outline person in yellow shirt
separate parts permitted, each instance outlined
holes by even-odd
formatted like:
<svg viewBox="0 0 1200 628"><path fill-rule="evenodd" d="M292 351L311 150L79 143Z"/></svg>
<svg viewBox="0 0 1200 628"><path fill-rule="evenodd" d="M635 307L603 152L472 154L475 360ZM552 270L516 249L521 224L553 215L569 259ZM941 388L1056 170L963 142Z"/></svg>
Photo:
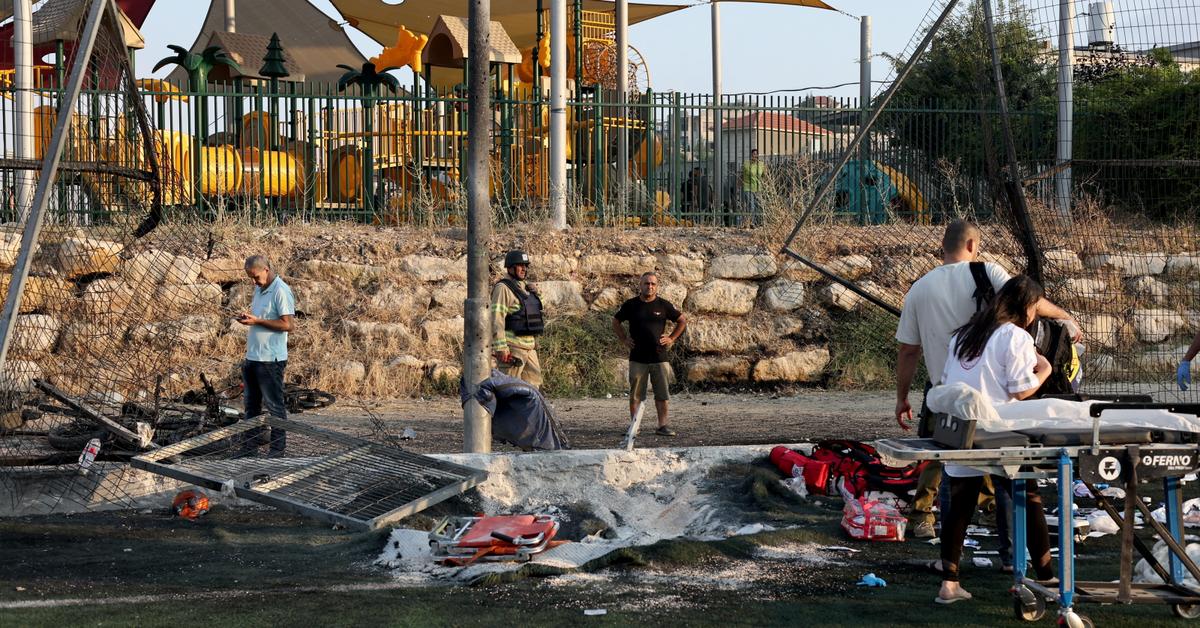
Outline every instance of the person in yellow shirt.
<svg viewBox="0 0 1200 628"><path fill-rule="evenodd" d="M749 214L751 226L760 226L764 223L759 198L764 170L764 164L759 160L758 149L751 149L750 154L750 159L743 164L739 181L741 192L741 206L742 214L737 221L739 225L745 224L745 216Z"/></svg>
<svg viewBox="0 0 1200 628"><path fill-rule="evenodd" d="M536 350L537 346L536 337L544 331L542 304L534 286L526 282L530 258L523 250L512 250L506 254L504 262L507 275L494 285L491 295L493 354L499 370L508 375L522 379L531 385L540 388L542 375Z"/></svg>

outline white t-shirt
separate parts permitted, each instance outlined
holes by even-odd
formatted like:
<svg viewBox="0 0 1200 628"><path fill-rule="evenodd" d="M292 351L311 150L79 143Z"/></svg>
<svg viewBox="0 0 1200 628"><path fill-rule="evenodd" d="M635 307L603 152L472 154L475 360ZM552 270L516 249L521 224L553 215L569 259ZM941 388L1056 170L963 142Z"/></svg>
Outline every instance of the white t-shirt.
<svg viewBox="0 0 1200 628"><path fill-rule="evenodd" d="M1038 385L1038 377L1033 373L1038 359L1033 339L1027 331L1011 323L1004 323L991 335L980 357L970 360L962 360L955 356L956 335L948 342L946 363L942 375L942 385L962 383L981 392L995 406L1004 405L1016 400L1010 395L1034 388ZM953 477L966 477L982 475L979 471L947 463L944 472Z"/></svg>
<svg viewBox="0 0 1200 628"><path fill-rule="evenodd" d="M1033 339L1027 331L1011 323L1003 323L989 338L981 355L973 360L962 360L954 355L957 336L952 337L947 346L947 357L941 380L944 385L963 383L981 392L996 406L1016 401L1011 395L1037 387L1038 379L1034 371L1037 361L1037 354Z"/></svg>
<svg viewBox="0 0 1200 628"><path fill-rule="evenodd" d="M895 337L900 343L922 346L925 363L931 378L935 378L942 373L948 353L946 349L951 334L958 328L967 323L975 312L975 282L970 270L969 261L943 265L929 272L914 283L907 294ZM984 263L985 270L997 293L1011 277L996 264Z"/></svg>

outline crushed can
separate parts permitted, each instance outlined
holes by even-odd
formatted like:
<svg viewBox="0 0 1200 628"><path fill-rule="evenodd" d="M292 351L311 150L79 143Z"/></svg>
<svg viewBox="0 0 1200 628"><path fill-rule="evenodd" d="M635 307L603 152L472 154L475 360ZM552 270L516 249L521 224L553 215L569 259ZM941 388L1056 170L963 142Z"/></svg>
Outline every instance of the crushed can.
<svg viewBox="0 0 1200 628"><path fill-rule="evenodd" d="M101 441L97 438L92 438L84 448L78 460L81 474L86 475L90 473L90 469L101 448Z"/></svg>

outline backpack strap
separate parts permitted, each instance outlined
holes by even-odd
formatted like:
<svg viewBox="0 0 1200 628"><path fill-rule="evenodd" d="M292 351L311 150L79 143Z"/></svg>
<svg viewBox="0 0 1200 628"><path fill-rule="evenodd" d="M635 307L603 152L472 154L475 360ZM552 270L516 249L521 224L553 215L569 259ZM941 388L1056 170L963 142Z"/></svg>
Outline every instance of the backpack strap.
<svg viewBox="0 0 1200 628"><path fill-rule="evenodd" d="M976 306L975 311L977 312L983 309L995 296L995 290L991 281L986 272L985 262L970 262L969 266L976 288L972 296L975 301Z"/></svg>
<svg viewBox="0 0 1200 628"><path fill-rule="evenodd" d="M1052 321L1045 325L1049 338L1048 347L1048 351L1045 356L1052 367L1056 367L1062 358L1063 336L1066 332L1065 327L1063 324Z"/></svg>

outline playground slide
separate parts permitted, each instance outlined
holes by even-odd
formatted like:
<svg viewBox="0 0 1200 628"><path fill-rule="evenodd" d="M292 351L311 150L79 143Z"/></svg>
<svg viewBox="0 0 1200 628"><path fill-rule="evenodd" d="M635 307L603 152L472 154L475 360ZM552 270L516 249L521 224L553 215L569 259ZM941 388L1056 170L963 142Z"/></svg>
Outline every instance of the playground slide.
<svg viewBox="0 0 1200 628"><path fill-rule="evenodd" d="M897 169L876 161L875 164L878 169L888 176L897 191L898 196L905 208L912 213L913 221L920 224L928 224L930 220L928 204L918 187L905 175Z"/></svg>

